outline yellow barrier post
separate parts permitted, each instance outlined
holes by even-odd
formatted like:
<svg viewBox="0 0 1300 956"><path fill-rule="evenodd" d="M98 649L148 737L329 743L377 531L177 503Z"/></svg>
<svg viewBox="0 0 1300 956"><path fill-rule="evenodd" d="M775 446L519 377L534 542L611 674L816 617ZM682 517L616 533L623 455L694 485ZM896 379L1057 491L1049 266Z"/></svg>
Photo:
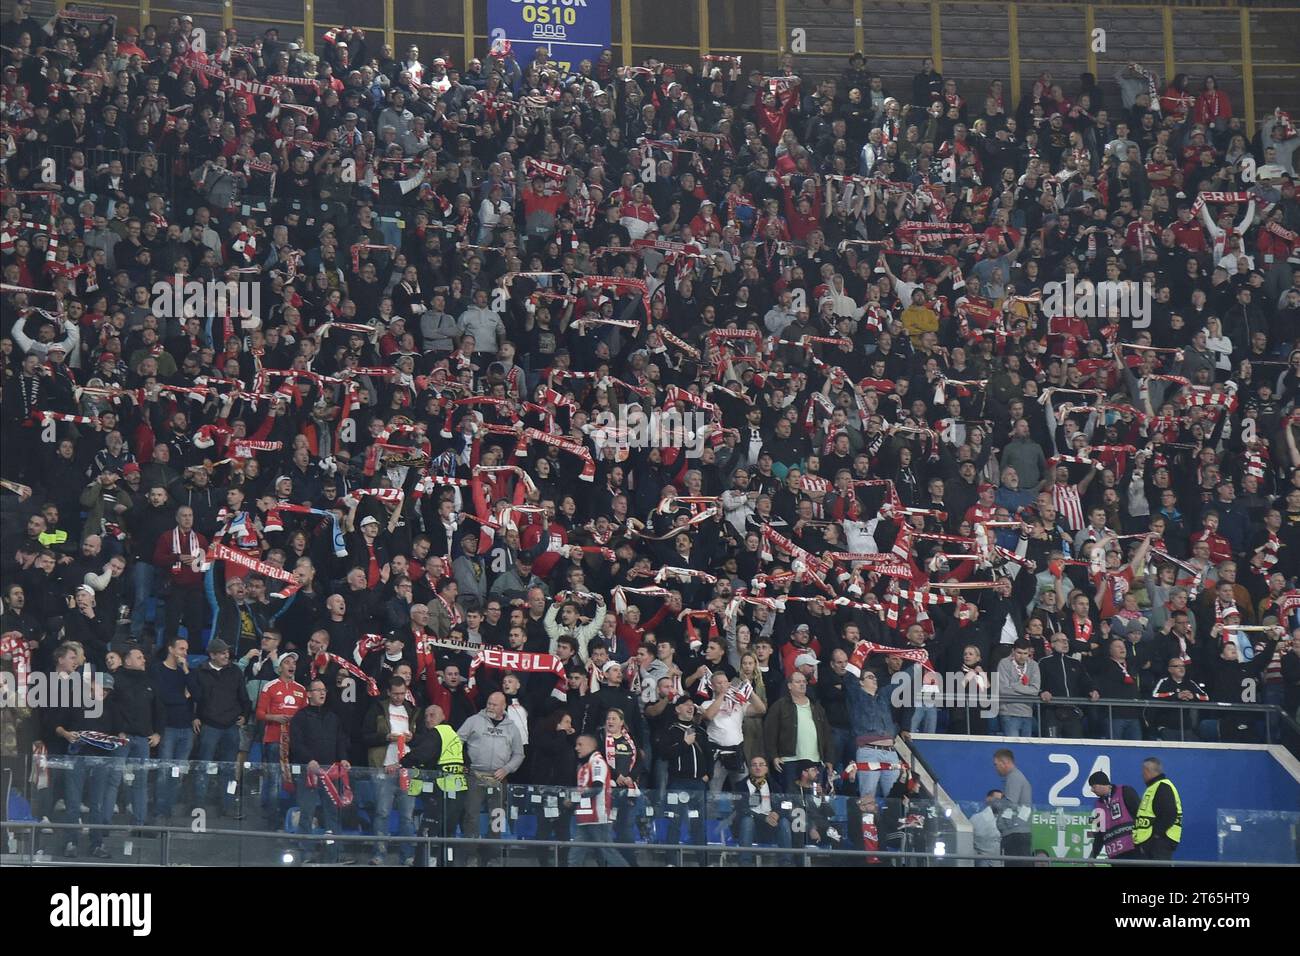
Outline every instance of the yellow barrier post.
<svg viewBox="0 0 1300 956"><path fill-rule="evenodd" d="M1162 9L1162 24L1164 55L1165 80L1167 84L1173 81L1175 70L1174 39L1173 32L1173 8L1165 5Z"/></svg>
<svg viewBox="0 0 1300 956"><path fill-rule="evenodd" d="M787 52L789 44L789 38L787 26L786 11L786 0L776 0L777 28L778 40L777 49L780 56Z"/></svg>
<svg viewBox="0 0 1300 956"><path fill-rule="evenodd" d="M853 0L854 32L854 47L855 51L865 53L864 26L863 0Z"/></svg>
<svg viewBox="0 0 1300 956"><path fill-rule="evenodd" d="M232 0L223 0L222 13L222 19L223 29L228 30L234 28L234 17L233 4Z"/></svg>
<svg viewBox="0 0 1300 956"><path fill-rule="evenodd" d="M938 0L930 0L931 41L932 49L932 58L935 70L941 73L943 69L942 60L942 45L941 6Z"/></svg>
<svg viewBox="0 0 1300 956"><path fill-rule="evenodd" d="M699 51L701 58L701 69L703 69L703 57L710 52L710 35L709 0L697 0L698 14Z"/></svg>
<svg viewBox="0 0 1300 956"><path fill-rule="evenodd" d="M1021 90L1021 71L1018 18L1018 7L1016 3L1009 3L1007 9L1009 49L1009 75L1013 108L1018 106Z"/></svg>
<svg viewBox="0 0 1300 956"><path fill-rule="evenodd" d="M633 56L632 25L631 0L621 0L621 41L623 64L629 67L634 65Z"/></svg>
<svg viewBox="0 0 1300 956"><path fill-rule="evenodd" d="M474 5L473 0L463 0L464 20L464 56L462 67L467 66L470 60L474 58L475 27L474 22Z"/></svg>
<svg viewBox="0 0 1300 956"><path fill-rule="evenodd" d="M304 48L308 55L315 55L315 29L313 0L304 0L303 13L303 32Z"/></svg>
<svg viewBox="0 0 1300 956"><path fill-rule="evenodd" d="M1249 8L1243 6L1240 10L1240 40L1242 55L1242 76L1245 117L1247 122L1246 131L1248 135L1253 128L1257 118L1255 111L1252 38Z"/></svg>
<svg viewBox="0 0 1300 956"><path fill-rule="evenodd" d="M384 41L396 57L395 26L395 7L394 0L384 0Z"/></svg>
<svg viewBox="0 0 1300 956"><path fill-rule="evenodd" d="M1093 36L1096 28L1095 13L1095 8L1093 4L1086 4L1085 9L1085 42L1087 69L1096 78L1098 66L1096 53L1094 49Z"/></svg>

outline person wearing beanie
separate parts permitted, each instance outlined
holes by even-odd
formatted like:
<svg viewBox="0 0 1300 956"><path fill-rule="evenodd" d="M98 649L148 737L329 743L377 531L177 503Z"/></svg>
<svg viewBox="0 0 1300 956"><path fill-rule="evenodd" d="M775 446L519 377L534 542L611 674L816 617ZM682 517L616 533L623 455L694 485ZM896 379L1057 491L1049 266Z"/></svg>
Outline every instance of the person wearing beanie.
<svg viewBox="0 0 1300 956"><path fill-rule="evenodd" d="M1104 848L1107 860L1138 859L1140 855L1133 841L1133 830L1140 803L1140 796L1132 787L1122 784L1113 784L1104 771L1097 771L1088 778L1088 785L1097 799L1096 811L1098 815L1099 828L1094 833L1090 856L1096 859Z"/></svg>

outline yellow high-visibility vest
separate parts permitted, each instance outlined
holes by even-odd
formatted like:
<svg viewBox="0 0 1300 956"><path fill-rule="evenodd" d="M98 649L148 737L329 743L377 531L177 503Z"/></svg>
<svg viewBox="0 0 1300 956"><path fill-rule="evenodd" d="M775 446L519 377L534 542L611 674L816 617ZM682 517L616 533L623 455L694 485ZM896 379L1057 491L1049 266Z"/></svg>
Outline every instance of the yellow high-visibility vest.
<svg viewBox="0 0 1300 956"><path fill-rule="evenodd" d="M462 740L453 728L448 724L442 724L435 727L441 738L441 752L439 760L440 775L436 784L445 792L458 792L467 790L467 784Z"/></svg>
<svg viewBox="0 0 1300 956"><path fill-rule="evenodd" d="M1176 807L1176 815L1173 823L1162 836L1176 843L1181 842L1182 826L1182 812L1181 799L1177 789L1168 778L1161 778L1148 787L1142 797L1133 832L1133 843L1139 846L1150 840L1153 834L1155 796L1162 784L1168 786L1172 792Z"/></svg>

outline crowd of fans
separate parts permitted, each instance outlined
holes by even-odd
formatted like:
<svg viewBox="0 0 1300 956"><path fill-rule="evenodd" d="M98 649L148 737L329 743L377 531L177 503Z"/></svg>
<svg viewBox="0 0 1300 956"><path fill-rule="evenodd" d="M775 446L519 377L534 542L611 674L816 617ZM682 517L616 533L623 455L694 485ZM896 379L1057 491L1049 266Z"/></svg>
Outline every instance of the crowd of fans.
<svg viewBox="0 0 1300 956"><path fill-rule="evenodd" d="M5 756L31 756L49 798L106 823L116 803L140 826L205 802L237 818L236 760L258 760L268 824L280 826L290 784L305 818L336 829L350 767L372 769L374 817L410 833L421 784L441 802L442 833L504 809L508 783L569 788L537 814L538 834L632 841L651 792L703 843L705 793L740 795L731 830L747 842L798 843L871 848L827 815L837 783L864 835L882 799L907 794L908 768L895 747L914 732L1242 741L1261 739L1262 711L1195 709L1196 702L1300 706L1300 247L1293 125L1280 110L1257 128L1215 86L1126 66L1113 86L1041 75L1016 103L1000 82L978 91L925 63L908 88L893 90L856 54L838 80L801 78L788 56L771 76L723 56L694 65L615 67L609 51L569 72L498 43L484 61L394 51L358 29L328 30L313 57L272 28L256 39L219 31L198 49L188 15L138 31L72 8L43 24L19 1L3 24L3 648L6 672L94 682L105 708L5 709ZM136 774L120 792L122 765L149 758L220 761L220 774Z"/></svg>

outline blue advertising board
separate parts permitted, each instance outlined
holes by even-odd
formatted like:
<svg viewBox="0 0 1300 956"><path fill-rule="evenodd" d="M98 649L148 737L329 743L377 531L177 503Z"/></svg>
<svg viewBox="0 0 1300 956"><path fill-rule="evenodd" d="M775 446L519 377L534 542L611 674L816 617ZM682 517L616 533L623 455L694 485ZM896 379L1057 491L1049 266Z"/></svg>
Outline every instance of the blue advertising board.
<svg viewBox="0 0 1300 956"><path fill-rule="evenodd" d="M543 46L564 71L574 70L584 58L595 62L603 50L609 47L611 35L611 0L488 0L489 41L504 39L511 43L515 58L522 66L531 61L536 47Z"/></svg>
<svg viewBox="0 0 1300 956"><path fill-rule="evenodd" d="M1293 773L1295 762L1280 749L1256 745L1201 745L1148 742L1101 741L1094 743L1037 738L955 737L916 734L912 743L950 797L960 802L983 803L986 793L1001 785L992 763L993 752L1004 747L1013 751L1017 765L1031 783L1034 807L1091 813L1096 801L1087 786L1088 776L1101 769L1113 781L1144 791L1140 765L1147 756L1156 756L1179 791L1183 805L1183 839L1176 858L1190 860L1219 860L1218 817L1220 810L1295 811L1300 808L1300 781ZM1293 767L1289 770L1274 753L1283 754Z"/></svg>

